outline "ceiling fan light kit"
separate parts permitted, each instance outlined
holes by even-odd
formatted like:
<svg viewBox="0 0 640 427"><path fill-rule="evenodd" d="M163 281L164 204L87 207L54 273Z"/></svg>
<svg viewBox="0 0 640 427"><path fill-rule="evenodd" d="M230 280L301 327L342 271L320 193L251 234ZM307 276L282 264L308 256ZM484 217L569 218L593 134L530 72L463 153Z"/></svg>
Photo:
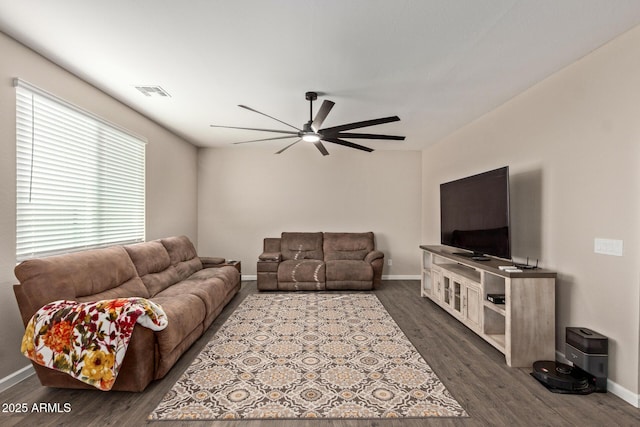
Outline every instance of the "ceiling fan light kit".
<svg viewBox="0 0 640 427"><path fill-rule="evenodd" d="M288 123L244 105L238 106L281 123L297 131L214 125L209 125L213 127L246 130L269 132L285 134L285 136L244 141L233 143L238 144L255 142L298 138L293 142L274 154L280 154L300 141L313 143L323 156L330 154L321 142L332 143L368 152L373 152L371 148L347 141L343 138L354 139L405 140L404 136L344 132L352 130L401 120L397 116L393 116L351 123L323 129L321 127L324 121L336 103L328 100L324 100L314 119L313 116L313 101L317 100L318 92L305 92L305 98L310 104L310 117L308 122L303 125L301 129Z"/></svg>
<svg viewBox="0 0 640 427"><path fill-rule="evenodd" d="M306 133L302 135L302 140L308 142L317 142L321 140L321 136L315 133Z"/></svg>

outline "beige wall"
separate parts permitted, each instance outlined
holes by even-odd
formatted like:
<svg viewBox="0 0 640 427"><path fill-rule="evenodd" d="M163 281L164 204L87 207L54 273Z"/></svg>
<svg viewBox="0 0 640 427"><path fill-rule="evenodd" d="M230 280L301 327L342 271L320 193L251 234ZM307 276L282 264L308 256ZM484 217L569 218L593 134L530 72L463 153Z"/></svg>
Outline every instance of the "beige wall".
<svg viewBox="0 0 640 427"><path fill-rule="evenodd" d="M28 360L18 353L23 329L11 286L15 281L13 270L15 263L15 90L11 79L18 77L67 100L148 139L147 151L146 194L147 204L146 237L150 239L177 234L186 234L195 240L197 236L196 212L197 208L196 190L197 184L197 149L159 126L7 37L0 32L0 121L0 343L0 379L28 365Z"/></svg>
<svg viewBox="0 0 640 427"><path fill-rule="evenodd" d="M420 152L378 151L370 153L330 146L331 155L324 157L312 146L305 146L301 143L281 155L272 154L280 148L275 145L268 148L239 146L219 149L199 149L199 193L198 226L199 253L242 260L243 274L256 275L256 260L262 251L262 242L264 237L278 237L282 231L375 231L377 246L394 262L392 266L384 265L383 276L419 276L421 157Z"/></svg>
<svg viewBox="0 0 640 427"><path fill-rule="evenodd" d="M505 165L511 167L512 217L514 224L514 256L539 258L544 266L558 271L556 348L564 354L565 326L585 326L610 337L609 378L637 398L639 387L639 294L640 274L639 251L640 225L640 26L556 74L437 144L423 152L423 241L430 243L439 242L438 183ZM596 236L624 240L624 255L620 257L595 254L593 249Z"/></svg>

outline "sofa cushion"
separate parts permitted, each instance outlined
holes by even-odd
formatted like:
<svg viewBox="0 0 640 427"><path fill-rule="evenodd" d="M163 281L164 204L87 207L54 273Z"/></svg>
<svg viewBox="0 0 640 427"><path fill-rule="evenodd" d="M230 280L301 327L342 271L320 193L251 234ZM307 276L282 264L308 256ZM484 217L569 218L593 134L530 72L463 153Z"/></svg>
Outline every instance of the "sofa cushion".
<svg viewBox="0 0 640 427"><path fill-rule="evenodd" d="M239 274L237 270L233 268L211 268L198 271L188 278L166 289L157 295L159 297L169 297L178 296L184 294L192 294L198 296L204 304L206 309L206 316L208 316L216 311L227 295L234 287L239 280Z"/></svg>
<svg viewBox="0 0 640 427"><path fill-rule="evenodd" d="M361 260L332 260L326 262L326 277L327 281L373 281L373 267L368 263Z"/></svg>
<svg viewBox="0 0 640 427"><path fill-rule="evenodd" d="M163 294L174 287L173 286L150 299L161 305L166 314L169 321L168 325L164 330L156 332L158 347L161 356L166 353L168 354L175 348L188 336L195 330L203 331L203 323L206 316L206 310L205 305L201 298L192 293Z"/></svg>
<svg viewBox="0 0 640 427"><path fill-rule="evenodd" d="M321 232L313 233L287 232L283 232L281 236L280 247L283 260L291 260L310 259L323 260L322 242L323 238Z"/></svg>
<svg viewBox="0 0 640 427"><path fill-rule="evenodd" d="M124 297L139 297L148 298L150 295L138 276L134 265L125 249L121 245L106 248L84 251L24 261L16 267L14 271L23 288L23 293L28 296L31 314L47 303L62 299L83 301Z"/></svg>
<svg viewBox="0 0 640 427"><path fill-rule="evenodd" d="M233 287L240 282L240 273L235 267L231 266L220 267L204 269L195 273L194 275L190 276L187 280L197 279L196 280L212 278L218 278L224 281L225 285L225 289L229 289Z"/></svg>
<svg viewBox="0 0 640 427"><path fill-rule="evenodd" d="M175 268L178 275L178 280L183 280L195 273L203 268L201 261L192 242L185 236L178 236L160 240L160 241L166 249L170 257L172 266Z"/></svg>
<svg viewBox="0 0 640 427"><path fill-rule="evenodd" d="M324 284L325 280L325 264L322 260L303 259L301 260L289 260L281 262L278 268L277 276L279 283L288 282L299 282Z"/></svg>
<svg viewBox="0 0 640 427"><path fill-rule="evenodd" d="M154 296L161 291L174 284L178 281L178 275L176 270L171 264L171 260L169 254L163 244L158 241L152 241L129 245L124 247L132 260L141 279L149 292L150 296Z"/></svg>
<svg viewBox="0 0 640 427"><path fill-rule="evenodd" d="M75 300L79 302L87 302L122 298L137 297L146 298L150 297L148 291L139 277L134 277L121 285L98 293L81 296L76 296Z"/></svg>
<svg viewBox="0 0 640 427"><path fill-rule="evenodd" d="M372 232L360 233L332 233L328 232L324 234L323 248L325 261L334 260L364 260L365 256L375 248L374 241L374 235Z"/></svg>

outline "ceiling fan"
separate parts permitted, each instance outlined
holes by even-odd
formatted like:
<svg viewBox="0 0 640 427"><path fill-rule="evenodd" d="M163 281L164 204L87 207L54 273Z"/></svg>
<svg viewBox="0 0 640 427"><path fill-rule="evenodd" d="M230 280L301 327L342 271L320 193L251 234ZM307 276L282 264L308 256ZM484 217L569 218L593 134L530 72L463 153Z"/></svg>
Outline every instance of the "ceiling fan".
<svg viewBox="0 0 640 427"><path fill-rule="evenodd" d="M368 152L375 151L370 148L344 140L344 138L351 139L405 140L404 136L385 135L361 133L352 133L347 131L401 120L398 116L393 116L351 123L333 127L321 128L324 121L335 104L333 101L324 100L314 119L313 116L313 103L319 95L315 92L306 92L305 97L310 103L310 120L303 125L301 129L288 123L244 105L238 105L242 108L263 115L294 129L296 131L214 125L209 125L212 127L247 130L270 132L285 134L285 136L244 141L233 143L238 144L265 141L298 138L274 154L279 154L301 141L313 143L318 150L325 156L329 154L322 142L328 142Z"/></svg>

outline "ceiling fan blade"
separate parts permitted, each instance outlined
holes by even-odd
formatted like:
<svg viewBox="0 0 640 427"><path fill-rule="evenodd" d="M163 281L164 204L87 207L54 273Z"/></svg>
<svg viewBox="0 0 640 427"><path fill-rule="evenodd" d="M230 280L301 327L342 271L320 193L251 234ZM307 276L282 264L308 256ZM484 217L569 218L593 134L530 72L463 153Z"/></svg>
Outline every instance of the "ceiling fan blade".
<svg viewBox="0 0 640 427"><path fill-rule="evenodd" d="M405 140L405 136L383 135L373 134L351 133L345 133L341 132L336 135L336 137L341 138L365 139L393 140Z"/></svg>
<svg viewBox="0 0 640 427"><path fill-rule="evenodd" d="M398 121L401 119L397 116L392 116L388 117L357 122L351 123L329 128L319 130L319 133L332 135L332 136L340 132L359 128L377 125L392 122Z"/></svg>
<svg viewBox="0 0 640 427"><path fill-rule="evenodd" d="M276 152L275 154L280 154L292 146L301 141L301 139L298 139L291 144Z"/></svg>
<svg viewBox="0 0 640 427"><path fill-rule="evenodd" d="M267 117L277 121L281 123L299 131L301 131L302 130L294 126L276 118L256 110L247 106L243 105L237 105L240 107L259 114Z"/></svg>
<svg viewBox="0 0 640 427"><path fill-rule="evenodd" d="M298 135L298 132L291 131L285 130L280 130L268 129L258 128L238 127L230 126L214 125L210 125L210 127L222 128L235 129L244 130L259 131L270 132L287 134Z"/></svg>
<svg viewBox="0 0 640 427"><path fill-rule="evenodd" d="M329 155L329 153L322 143L321 141L315 141L314 144L318 150L322 153L323 156Z"/></svg>
<svg viewBox="0 0 640 427"><path fill-rule="evenodd" d="M340 138L323 138L323 140L329 142L348 147L358 149L363 151L370 152L374 151L373 149L360 145L339 139Z"/></svg>
<svg viewBox="0 0 640 427"><path fill-rule="evenodd" d="M245 141L235 142L232 144L240 144L256 142L274 140L287 139L299 137L296 135L289 135L291 136L287 136L268 138L251 140Z"/></svg>
<svg viewBox="0 0 640 427"><path fill-rule="evenodd" d="M324 100L320 108L317 113L315 118L311 124L311 127L316 133L324 121L335 104L334 102L328 100Z"/></svg>

